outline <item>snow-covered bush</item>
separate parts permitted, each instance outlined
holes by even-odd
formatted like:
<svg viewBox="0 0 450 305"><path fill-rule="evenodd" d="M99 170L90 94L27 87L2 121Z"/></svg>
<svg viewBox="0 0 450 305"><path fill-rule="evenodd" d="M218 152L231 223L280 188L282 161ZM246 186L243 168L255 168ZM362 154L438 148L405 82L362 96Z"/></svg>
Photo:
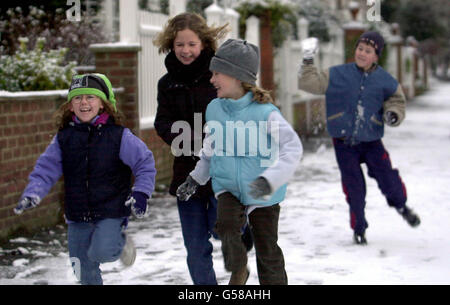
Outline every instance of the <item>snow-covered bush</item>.
<svg viewBox="0 0 450 305"><path fill-rule="evenodd" d="M35 46L37 37L44 37L46 40L44 46L44 50L48 50L62 48L68 48L64 60L66 62L75 61L80 65L93 65L95 61L93 54L89 50L89 44L104 42L108 40L102 29L102 26L95 17L84 12L80 22L73 22L68 20L64 10L60 8L52 12L47 12L40 8L30 6L26 11L19 7L12 9L8 9L3 20L0 20L0 43L3 47L0 54L7 54L11 55L20 48L16 37L28 37L28 47Z"/></svg>
<svg viewBox="0 0 450 305"><path fill-rule="evenodd" d="M72 69L76 66L76 62L63 63L67 49L63 48L55 50L44 51L45 38L38 38L33 50L29 50L27 46L28 38L19 38L20 44L19 50L12 55L0 55L0 90L12 91L35 91L44 90L65 89L69 87L72 75L76 72Z"/></svg>

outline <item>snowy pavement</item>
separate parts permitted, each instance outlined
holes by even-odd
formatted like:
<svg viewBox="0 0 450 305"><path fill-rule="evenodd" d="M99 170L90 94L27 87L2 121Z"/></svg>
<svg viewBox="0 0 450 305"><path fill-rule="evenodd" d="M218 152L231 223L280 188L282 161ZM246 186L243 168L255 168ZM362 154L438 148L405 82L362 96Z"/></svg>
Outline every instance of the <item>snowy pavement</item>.
<svg viewBox="0 0 450 305"><path fill-rule="evenodd" d="M450 84L434 81L432 90L409 103L405 122L400 127L387 129L383 141L390 155L394 167L398 168L408 191L408 204L420 215L422 222L419 228L411 229L394 210L388 207L374 180L367 177L366 167L367 197L366 215L369 223L367 234L368 246L353 245L349 221L348 207L341 189L340 176L329 139L306 153L289 186L287 198L282 204L279 226L279 244L284 253L289 284L450 284ZM185 260L186 256L175 202L173 198L159 198L152 203L150 217L144 220L132 220L128 230L136 243L138 254L135 265L125 269L117 262L102 265L104 283L111 285L120 284L187 285L191 283ZM43 231L31 238L16 238L0 249L0 284L77 284L69 266L65 227L60 226L48 231ZM214 264L219 284L227 284L230 275L224 270L219 241L214 239ZM253 249L249 255L250 277L247 284L258 284L255 255Z"/></svg>

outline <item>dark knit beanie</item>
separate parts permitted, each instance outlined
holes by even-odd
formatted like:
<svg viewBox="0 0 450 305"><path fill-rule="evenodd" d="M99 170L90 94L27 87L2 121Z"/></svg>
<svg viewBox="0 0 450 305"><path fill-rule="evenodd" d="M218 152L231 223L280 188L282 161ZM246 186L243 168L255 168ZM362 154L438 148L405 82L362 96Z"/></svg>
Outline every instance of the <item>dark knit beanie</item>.
<svg viewBox="0 0 450 305"><path fill-rule="evenodd" d="M374 31L369 31L364 33L359 37L359 38L356 45L357 47L360 42L363 42L370 45L374 48L376 53L378 57L380 56L384 47L384 40L383 38L378 32Z"/></svg>
<svg viewBox="0 0 450 305"><path fill-rule="evenodd" d="M221 45L212 59L210 63L210 70L222 73L228 75L241 81L247 83L254 85L256 84L256 77L259 67L260 56L258 47L246 41L238 39L229 39Z"/></svg>

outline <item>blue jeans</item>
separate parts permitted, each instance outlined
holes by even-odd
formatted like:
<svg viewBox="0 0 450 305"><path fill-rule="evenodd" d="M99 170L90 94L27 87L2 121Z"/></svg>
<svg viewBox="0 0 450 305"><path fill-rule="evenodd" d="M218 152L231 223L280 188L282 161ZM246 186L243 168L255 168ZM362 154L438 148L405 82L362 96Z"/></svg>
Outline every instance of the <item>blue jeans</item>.
<svg viewBox="0 0 450 305"><path fill-rule="evenodd" d="M217 216L217 200L212 196L208 198L192 198L187 201L181 201L177 199L178 207L184 242L187 252L187 262L189 271L194 284L197 285L217 285L212 256L213 246L209 240L211 236L218 237L213 231Z"/></svg>
<svg viewBox="0 0 450 305"><path fill-rule="evenodd" d="M70 258L75 272L82 285L103 285L100 268L100 263L113 262L119 258L125 244L125 237L123 232L123 228L126 218L110 218L97 221L93 223L68 223L68 245Z"/></svg>

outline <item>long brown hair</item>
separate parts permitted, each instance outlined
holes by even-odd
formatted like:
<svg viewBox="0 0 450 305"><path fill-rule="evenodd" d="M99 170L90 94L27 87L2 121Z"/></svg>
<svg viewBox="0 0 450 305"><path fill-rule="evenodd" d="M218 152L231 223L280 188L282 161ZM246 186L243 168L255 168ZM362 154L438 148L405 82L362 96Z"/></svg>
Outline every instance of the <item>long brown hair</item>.
<svg viewBox="0 0 450 305"><path fill-rule="evenodd" d="M261 104L269 103L273 103L273 99L270 91L266 90L255 85L250 84L248 83L242 82L242 86L245 92L249 92L249 91L253 93L253 100Z"/></svg>
<svg viewBox="0 0 450 305"><path fill-rule="evenodd" d="M58 131L66 127L72 120L74 113L70 109L70 105L71 101L62 104L53 115L55 125ZM115 124L122 125L124 118L123 114L120 110L115 111L112 105L108 102L102 101L102 105L105 107L99 111L99 114L106 112L114 119Z"/></svg>
<svg viewBox="0 0 450 305"><path fill-rule="evenodd" d="M228 31L228 23L219 27L208 26L206 20L201 16L195 13L182 13L170 19L161 33L157 36L153 42L154 45L158 47L159 53L169 53L173 48L174 41L178 32L187 29L189 29L198 35L205 49L217 50L217 40L223 38Z"/></svg>

